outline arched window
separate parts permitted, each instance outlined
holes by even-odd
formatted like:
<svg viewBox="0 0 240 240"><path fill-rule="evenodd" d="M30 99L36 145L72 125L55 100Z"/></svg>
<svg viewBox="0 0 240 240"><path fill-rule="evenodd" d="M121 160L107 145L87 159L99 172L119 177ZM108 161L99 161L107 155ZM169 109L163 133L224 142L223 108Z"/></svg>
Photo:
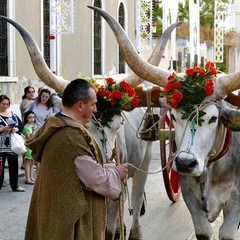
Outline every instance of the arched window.
<svg viewBox="0 0 240 240"><path fill-rule="evenodd" d="M118 18L119 24L123 27L121 28L125 29L125 15L123 3L120 3L118 15L119 16ZM120 51L119 52L119 60L118 58L119 64L119 73L125 73L125 62Z"/></svg>
<svg viewBox="0 0 240 240"><path fill-rule="evenodd" d="M49 27L50 19L49 11L50 7L49 4L49 0L44 0L44 4L43 8L44 14L43 12L44 18L44 50L44 58L48 66L50 67L50 31Z"/></svg>
<svg viewBox="0 0 240 240"><path fill-rule="evenodd" d="M94 75L102 75L102 48L101 50L102 42L102 30L101 21L101 17L98 13L94 11L94 47L93 45L94 51L94 68L93 73L94 71ZM101 1L99 0L95 0L94 2L94 6L100 8L101 8Z"/></svg>
<svg viewBox="0 0 240 240"><path fill-rule="evenodd" d="M8 76L8 46L7 41L8 43L7 36L7 22L1 19L0 22L0 76ZM0 0L0 15L7 16L7 0Z"/></svg>

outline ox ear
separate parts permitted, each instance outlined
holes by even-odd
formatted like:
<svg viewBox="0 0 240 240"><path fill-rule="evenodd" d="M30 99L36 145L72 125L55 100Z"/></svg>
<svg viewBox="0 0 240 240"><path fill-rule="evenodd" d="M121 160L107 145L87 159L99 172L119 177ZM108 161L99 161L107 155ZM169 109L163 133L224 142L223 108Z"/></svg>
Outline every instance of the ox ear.
<svg viewBox="0 0 240 240"><path fill-rule="evenodd" d="M223 122L224 126L230 130L235 131L240 131L240 110L239 110L235 107L234 107L225 101L223 99L222 102L220 113L220 120Z"/></svg>
<svg viewBox="0 0 240 240"><path fill-rule="evenodd" d="M235 106L240 107L240 95L237 95L233 93L230 93L230 95L229 93L225 99L226 101Z"/></svg>

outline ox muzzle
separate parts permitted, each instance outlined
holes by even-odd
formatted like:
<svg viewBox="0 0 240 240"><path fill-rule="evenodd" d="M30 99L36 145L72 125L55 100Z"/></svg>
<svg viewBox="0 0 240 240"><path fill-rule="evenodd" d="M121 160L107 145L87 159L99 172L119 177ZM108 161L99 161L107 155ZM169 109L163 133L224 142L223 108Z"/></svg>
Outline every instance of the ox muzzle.
<svg viewBox="0 0 240 240"><path fill-rule="evenodd" d="M175 159L175 164L176 170L180 173L184 174L188 174L193 172L197 165L198 164L194 154L193 154L189 152L188 152L183 151L179 152Z"/></svg>

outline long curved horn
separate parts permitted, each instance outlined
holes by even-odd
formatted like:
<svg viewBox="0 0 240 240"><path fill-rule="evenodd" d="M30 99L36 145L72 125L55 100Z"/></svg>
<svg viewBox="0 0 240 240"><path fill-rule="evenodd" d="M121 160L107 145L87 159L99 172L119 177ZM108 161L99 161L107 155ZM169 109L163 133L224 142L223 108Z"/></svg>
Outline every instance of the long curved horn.
<svg viewBox="0 0 240 240"><path fill-rule="evenodd" d="M226 95L233 92L234 91L240 89L240 71L220 77L217 78L217 84L224 94Z"/></svg>
<svg viewBox="0 0 240 240"><path fill-rule="evenodd" d="M21 25L15 21L4 16L0 16L0 18L4 19L15 27L21 35L25 43L31 58L32 63L36 73L41 80L47 85L52 88L58 93L62 93L65 88L69 82L69 81L63 79L58 77L54 74L52 72L48 67L44 59L43 58L38 46L33 38L29 32Z"/></svg>
<svg viewBox="0 0 240 240"><path fill-rule="evenodd" d="M176 27L182 23L183 22L177 22L168 27L164 32L158 41L151 55L148 60L148 63L154 65L154 66L158 66L160 63L166 47L169 37L172 32ZM134 73L132 74L125 78L125 81L129 83L132 87L135 87L140 84L145 80L139 77Z"/></svg>
<svg viewBox="0 0 240 240"><path fill-rule="evenodd" d="M131 70L141 78L161 86L165 86L168 82L167 79L170 74L170 72L159 68L148 63L139 56L125 32L117 21L109 14L103 10L99 8L91 6L87 6L90 8L99 13L107 22L111 28L118 42L120 50L124 58Z"/></svg>

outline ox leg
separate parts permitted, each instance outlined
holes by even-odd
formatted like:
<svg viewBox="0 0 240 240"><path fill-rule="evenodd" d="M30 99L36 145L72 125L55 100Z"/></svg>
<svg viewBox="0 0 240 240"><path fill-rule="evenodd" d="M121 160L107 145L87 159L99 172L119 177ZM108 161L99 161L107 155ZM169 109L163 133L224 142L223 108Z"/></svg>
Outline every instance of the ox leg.
<svg viewBox="0 0 240 240"><path fill-rule="evenodd" d="M131 195L133 211L133 217L132 224L129 237L129 240L143 240L142 235L140 223L140 215L144 197L144 189L147 177L147 174L139 171L136 171L132 179L132 195ZM141 166L141 170L148 171L149 164L151 159L151 153L150 155L146 154L146 157L143 162Z"/></svg>
<svg viewBox="0 0 240 240"><path fill-rule="evenodd" d="M223 210L223 218L224 218L222 226L220 227L219 234L219 239L222 240L231 240L235 239L235 235L236 235L240 219L240 196L236 197L237 196L232 196L231 200L227 206Z"/></svg>
<svg viewBox="0 0 240 240"><path fill-rule="evenodd" d="M118 201L110 201L108 202L107 215L107 225L105 237L106 240L114 240L115 236L116 227L118 215L118 209L119 209L118 205Z"/></svg>
<svg viewBox="0 0 240 240"><path fill-rule="evenodd" d="M137 172L135 177L135 174L132 181L132 196L131 196L133 211L133 215L132 224L129 237L129 240L142 240L142 235L140 223L140 214L143 202L144 190L144 186L146 181L147 175L142 173L138 174ZM142 176L137 176L137 175L141 175Z"/></svg>
<svg viewBox="0 0 240 240"><path fill-rule="evenodd" d="M184 200L191 215L195 231L196 237L199 240L211 240L212 238L213 233L211 225L208 220L206 216L206 214L202 209L201 200L200 187L198 183L191 177L181 176L181 185L182 195Z"/></svg>

